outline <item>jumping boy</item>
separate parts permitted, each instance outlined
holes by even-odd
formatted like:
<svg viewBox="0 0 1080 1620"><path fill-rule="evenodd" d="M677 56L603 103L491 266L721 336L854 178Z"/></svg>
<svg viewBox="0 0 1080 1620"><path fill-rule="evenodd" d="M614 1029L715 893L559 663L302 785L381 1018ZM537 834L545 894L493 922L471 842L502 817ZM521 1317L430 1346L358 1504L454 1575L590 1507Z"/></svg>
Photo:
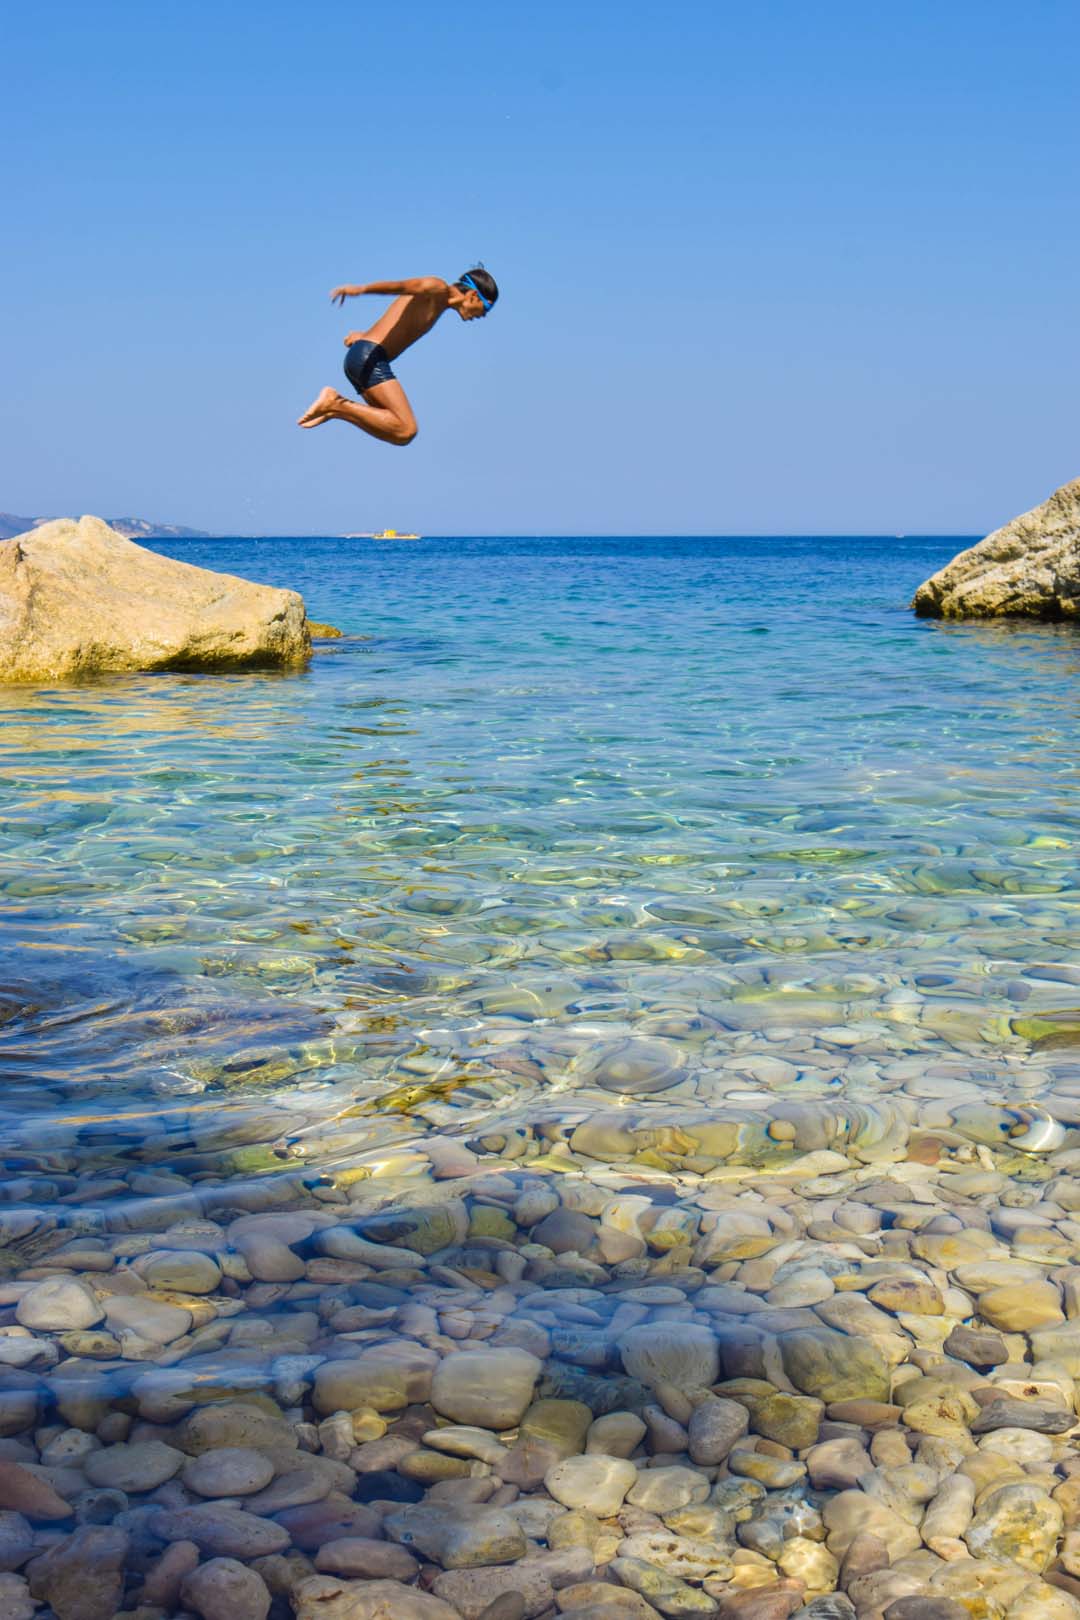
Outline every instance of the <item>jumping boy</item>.
<svg viewBox="0 0 1080 1620"><path fill-rule="evenodd" d="M330 299L342 306L346 297L366 294L390 296L395 301L368 330L351 332L344 340L347 347L344 371L365 405L354 404L329 387L323 388L311 406L297 421L302 428L312 428L332 419L347 421L376 438L395 445L408 445L416 436L417 424L408 399L389 363L429 331L443 314L452 309L465 321L485 317L499 297L496 281L483 267L475 267L451 285L434 276L334 288Z"/></svg>

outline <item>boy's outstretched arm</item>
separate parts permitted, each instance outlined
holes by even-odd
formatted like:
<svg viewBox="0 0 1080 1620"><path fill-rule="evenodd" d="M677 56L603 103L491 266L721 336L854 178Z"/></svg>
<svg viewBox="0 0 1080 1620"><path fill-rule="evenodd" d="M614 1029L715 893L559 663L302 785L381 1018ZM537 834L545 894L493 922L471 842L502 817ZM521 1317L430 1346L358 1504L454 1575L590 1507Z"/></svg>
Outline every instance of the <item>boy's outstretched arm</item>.
<svg viewBox="0 0 1080 1620"><path fill-rule="evenodd" d="M343 304L346 297L368 294L391 296L413 295L437 292L446 289L448 285L441 277L420 277L394 281L383 281L359 285L344 285L334 288L330 295L332 301Z"/></svg>

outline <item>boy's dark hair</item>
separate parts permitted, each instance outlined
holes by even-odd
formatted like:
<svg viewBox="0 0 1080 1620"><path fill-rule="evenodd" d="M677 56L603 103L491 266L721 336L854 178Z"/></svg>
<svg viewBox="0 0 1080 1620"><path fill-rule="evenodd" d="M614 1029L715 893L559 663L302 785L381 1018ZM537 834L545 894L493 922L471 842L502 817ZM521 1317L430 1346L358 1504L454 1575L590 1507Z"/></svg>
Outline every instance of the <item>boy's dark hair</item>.
<svg viewBox="0 0 1080 1620"><path fill-rule="evenodd" d="M490 273L480 265L467 271L453 284L465 291L469 290L464 284L464 276L468 275L474 283L476 288L490 304L494 304L500 295L496 282Z"/></svg>

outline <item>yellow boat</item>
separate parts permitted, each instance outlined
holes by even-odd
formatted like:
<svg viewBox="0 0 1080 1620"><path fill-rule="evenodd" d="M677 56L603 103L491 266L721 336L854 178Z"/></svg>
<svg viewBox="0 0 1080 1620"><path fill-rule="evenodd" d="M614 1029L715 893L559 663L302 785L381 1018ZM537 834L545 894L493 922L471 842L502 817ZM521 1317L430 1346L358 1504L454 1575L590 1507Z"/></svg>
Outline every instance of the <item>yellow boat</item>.
<svg viewBox="0 0 1080 1620"><path fill-rule="evenodd" d="M417 540L421 538L420 534L408 532L401 532L391 528L373 533L369 537L375 540Z"/></svg>

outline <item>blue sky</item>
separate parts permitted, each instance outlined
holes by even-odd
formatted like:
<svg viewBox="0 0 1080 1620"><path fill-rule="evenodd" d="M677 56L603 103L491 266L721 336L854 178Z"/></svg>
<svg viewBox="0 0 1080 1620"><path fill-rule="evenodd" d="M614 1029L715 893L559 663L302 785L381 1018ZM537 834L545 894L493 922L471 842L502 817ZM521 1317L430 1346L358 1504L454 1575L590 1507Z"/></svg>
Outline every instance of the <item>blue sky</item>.
<svg viewBox="0 0 1080 1620"><path fill-rule="evenodd" d="M1080 9L1069 0L878 3L798 0L440 5L106 0L60 4L5 9L0 509L133 513L222 532L330 533L387 524L435 532L982 532L1080 473L1077 298ZM398 451L337 423L303 434L292 423L322 383L341 384L342 335L378 311L373 299L332 310L326 295L335 282L434 273L452 278L478 256L497 274L504 296L490 320L465 327L450 316L396 367L420 419L418 440Z"/></svg>

